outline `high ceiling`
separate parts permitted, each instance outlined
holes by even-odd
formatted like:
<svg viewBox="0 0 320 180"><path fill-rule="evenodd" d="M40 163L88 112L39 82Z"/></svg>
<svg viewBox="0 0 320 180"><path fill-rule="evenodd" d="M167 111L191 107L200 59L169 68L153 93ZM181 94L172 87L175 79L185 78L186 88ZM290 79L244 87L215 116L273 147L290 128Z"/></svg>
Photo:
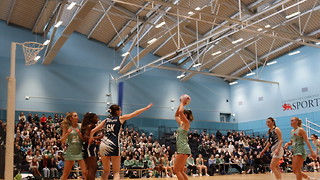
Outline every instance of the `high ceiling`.
<svg viewBox="0 0 320 180"><path fill-rule="evenodd" d="M10 24L14 24L29 29L34 33L46 35L51 32L51 41L47 47L43 64L50 64L59 50L74 31L86 35L88 39L97 40L118 51L127 46L128 53L124 54L119 70L120 79L131 78L155 67L175 70L181 72L180 80L185 81L197 74L203 74L221 77L228 81L232 81L249 73L256 68L260 69L275 58L290 52L301 46L310 46L320 48L320 0L315 0L99 0L0 0L0 18ZM138 62L147 61L143 58L148 52L159 56L159 59L143 66ZM62 20L63 33L59 36L55 33L57 29L55 25ZM132 53L132 50L138 46L144 48L138 53ZM173 63L177 68L169 68L166 63ZM75 6L69 11L68 7L74 2ZM256 75L252 75L252 79L257 80Z"/></svg>

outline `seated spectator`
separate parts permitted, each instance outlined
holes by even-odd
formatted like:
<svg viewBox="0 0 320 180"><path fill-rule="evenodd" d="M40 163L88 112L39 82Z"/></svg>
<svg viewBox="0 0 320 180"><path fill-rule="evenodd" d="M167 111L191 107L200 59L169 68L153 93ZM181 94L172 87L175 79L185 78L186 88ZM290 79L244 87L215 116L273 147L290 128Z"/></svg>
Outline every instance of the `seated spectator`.
<svg viewBox="0 0 320 180"><path fill-rule="evenodd" d="M41 125L44 126L46 125L47 121L46 115L44 113L40 119Z"/></svg>
<svg viewBox="0 0 320 180"><path fill-rule="evenodd" d="M216 164L216 160L213 153L208 160L208 167L209 175L212 176L213 176L215 171L215 167L217 163Z"/></svg>
<svg viewBox="0 0 320 180"><path fill-rule="evenodd" d="M167 177L171 177L172 175L172 167L171 169L169 162L170 164L168 157L167 153L166 155L165 153L162 159L162 162L161 163L163 164L163 168L165 172L165 176Z"/></svg>
<svg viewBox="0 0 320 180"><path fill-rule="evenodd" d="M242 173L242 164L241 160L238 160L240 159L236 156L231 158L231 164L232 162L231 167L237 169L241 175Z"/></svg>
<svg viewBox="0 0 320 180"><path fill-rule="evenodd" d="M50 159L49 157L48 165L48 169L50 169L50 178L55 180L59 178L58 170L57 167L57 163L58 163L55 157L51 157Z"/></svg>
<svg viewBox="0 0 320 180"><path fill-rule="evenodd" d="M190 174L192 175L196 175L197 166L195 164L193 156L190 154L186 161L187 170L188 169L190 170Z"/></svg>
<svg viewBox="0 0 320 180"><path fill-rule="evenodd" d="M63 157L58 160L57 168L59 175L59 177L61 177L64 166L64 158Z"/></svg>
<svg viewBox="0 0 320 180"><path fill-rule="evenodd" d="M154 169L158 174L156 174L156 176L157 178L160 174L161 176L161 172L163 171L163 165L162 165L160 160L161 158L160 159L160 154L156 154L153 158L155 166Z"/></svg>
<svg viewBox="0 0 320 180"><path fill-rule="evenodd" d="M43 174L43 178L45 179L49 179L50 177L50 168L49 170L48 166L50 162L49 162L50 160L48 155L43 155L43 158L40 164L40 172L41 170Z"/></svg>
<svg viewBox="0 0 320 180"><path fill-rule="evenodd" d="M24 125L26 121L26 116L25 118L24 112L21 112L19 116L19 122L23 124Z"/></svg>
<svg viewBox="0 0 320 180"><path fill-rule="evenodd" d="M221 156L219 159L219 154L217 154L216 157L216 162L219 167L220 171L220 172L218 173L223 174L227 173L228 169L228 165L225 164L225 157L226 156L222 155Z"/></svg>
<svg viewBox="0 0 320 180"><path fill-rule="evenodd" d="M260 171L260 173L265 173L265 168L263 166L263 161L260 157L256 157L254 161L254 171L257 175Z"/></svg>
<svg viewBox="0 0 320 180"><path fill-rule="evenodd" d="M305 161L304 162L305 167L306 165L306 170L310 172L317 172L317 168L319 165L319 163L318 162L313 160L310 153L309 155L308 153L308 155Z"/></svg>
<svg viewBox="0 0 320 180"><path fill-rule="evenodd" d="M207 172L207 166L204 165L204 159L203 159L201 154L199 154L197 159L196 160L196 165L198 169L199 172L199 176L202 176L202 170L204 170L206 176L209 176Z"/></svg>
<svg viewBox="0 0 320 180"><path fill-rule="evenodd" d="M31 124L34 122L33 118L31 113L30 112L27 118L27 122Z"/></svg>
<svg viewBox="0 0 320 180"><path fill-rule="evenodd" d="M32 161L34 157L32 156L32 152L30 148L27 152L26 161L29 165Z"/></svg>
<svg viewBox="0 0 320 180"><path fill-rule="evenodd" d="M175 158L175 154L174 153L171 157L171 159L169 163L170 169L171 167L172 177L176 177L176 176L173 170Z"/></svg>
<svg viewBox="0 0 320 180"><path fill-rule="evenodd" d="M34 177L41 177L41 173L39 171L39 164L37 160L38 159L33 158L31 162L30 163L30 170L32 173Z"/></svg>

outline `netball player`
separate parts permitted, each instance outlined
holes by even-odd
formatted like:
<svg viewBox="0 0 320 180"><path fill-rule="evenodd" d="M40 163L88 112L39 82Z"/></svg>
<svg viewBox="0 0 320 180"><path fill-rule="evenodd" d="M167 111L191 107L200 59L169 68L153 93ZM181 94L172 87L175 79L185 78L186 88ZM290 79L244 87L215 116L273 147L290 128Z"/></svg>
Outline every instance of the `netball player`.
<svg viewBox="0 0 320 180"><path fill-rule="evenodd" d="M114 178L116 180L120 180L120 151L119 147L120 135L120 130L122 125L125 121L134 117L149 109L153 105L149 103L149 105L130 114L125 115L121 115L122 113L121 109L119 105L112 105L109 109L110 116L101 122L98 126L91 130L89 144L94 140L93 135L98 131L102 129L104 130L104 136L101 140L100 148L99 149L104 170L100 179L107 180L110 170L110 161L111 159Z"/></svg>

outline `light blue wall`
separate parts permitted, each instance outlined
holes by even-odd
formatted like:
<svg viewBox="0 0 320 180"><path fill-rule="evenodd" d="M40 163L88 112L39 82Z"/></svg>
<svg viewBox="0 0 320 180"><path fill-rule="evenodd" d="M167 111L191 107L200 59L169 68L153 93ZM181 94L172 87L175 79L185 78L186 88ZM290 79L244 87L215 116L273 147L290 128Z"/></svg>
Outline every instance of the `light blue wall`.
<svg viewBox="0 0 320 180"><path fill-rule="evenodd" d="M52 64L47 66L40 63L32 66L24 66L24 59L21 47L17 48L17 65L16 69L17 85L17 90L16 109L21 110L44 112L48 111L61 112L73 111L82 112L95 112L99 114L104 114L108 106L102 102L110 102L117 103L117 82L110 81L110 74L117 78L118 74L112 70L116 65L119 65L122 59L121 55L125 50L117 52L109 48L104 44L89 40L84 36L77 33L74 33L60 50ZM136 109L144 106L151 102L155 103L153 108L140 117L159 119L164 119L167 121L173 122L174 111L170 110L172 106L178 106L178 99L181 94L186 93L192 97L192 103L187 107L193 109L196 121L192 124L198 128L197 121L208 122L219 121L219 113L232 113L231 108L231 103L225 101L230 98L230 90L229 85L219 78L201 76L197 76L186 82L180 82L176 77L178 72L157 69L154 69L131 79L124 81L124 113L131 112ZM9 76L9 68L10 46L11 41L21 42L30 41L37 41L42 43L44 40L39 36L31 34L30 30L23 29L18 27L8 26L4 21L0 21L0 105L0 109L6 109L7 85L6 77ZM215 127L237 129L237 125L231 124L218 125L215 123L203 125L203 123L199 123L199 127L205 127L209 129L218 129ZM159 58L149 54L146 56L147 62ZM111 98L105 96L111 90ZM26 101L25 96L31 96L30 100ZM170 102L171 98L176 100L174 104ZM32 98L33 96L44 97L46 98ZM109 91L109 82L111 82L111 88ZM140 124L144 127L144 122Z"/></svg>
<svg viewBox="0 0 320 180"><path fill-rule="evenodd" d="M302 108L284 111L282 105L286 103L291 104L297 102L319 98L320 90L320 63L319 59L320 55L320 48L304 47L298 49L301 53L293 56L285 55L276 59L278 63L259 70L259 77L264 80L280 82L279 85L246 81L238 81L239 83L231 87L232 108L236 115L236 119L240 122L238 127L241 129L247 128L254 129L258 132L266 132L265 119L270 116L276 118L278 126L280 126L286 139L289 139L290 121L290 117L297 116L304 120L306 117L315 122L320 123L320 119L319 115L320 111L320 106L316 106L316 102L314 102L314 107ZM306 87L308 88L308 92L302 92L302 88ZM263 97L263 101L258 101L258 97ZM243 104L239 105L240 100Z"/></svg>

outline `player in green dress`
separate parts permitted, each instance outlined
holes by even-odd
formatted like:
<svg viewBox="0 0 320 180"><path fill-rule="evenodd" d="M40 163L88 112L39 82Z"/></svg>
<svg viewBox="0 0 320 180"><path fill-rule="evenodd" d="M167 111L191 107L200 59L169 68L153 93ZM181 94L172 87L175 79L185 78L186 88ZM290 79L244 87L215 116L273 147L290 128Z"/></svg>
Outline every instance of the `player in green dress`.
<svg viewBox="0 0 320 180"><path fill-rule="evenodd" d="M184 171L184 167L186 163L186 160L191 153L191 150L188 143L188 132L190 127L190 123L193 119L192 112L189 110L184 110L184 105L188 102L181 102L175 114L175 118L179 126L177 130L176 147L177 145L177 153L175 161L173 170L179 180L187 180L188 178L187 174Z"/></svg>
<svg viewBox="0 0 320 180"><path fill-rule="evenodd" d="M319 155L320 151L319 153L320 145L320 140L319 140L317 135L313 134L311 136L312 142L316 148L316 152L318 153L316 153L319 157Z"/></svg>
<svg viewBox="0 0 320 180"><path fill-rule="evenodd" d="M61 141L64 145L66 143L68 147L64 155L64 161L65 159L63 174L60 179L63 180L67 180L69 174L73 166L75 161L77 160L79 164L82 171L82 178L86 180L87 178L87 170L86 165L83 159L82 152L82 135L80 131L80 128L78 124L78 120L79 118L77 113L75 112L70 112L63 121L61 125L63 131Z"/></svg>
<svg viewBox="0 0 320 180"><path fill-rule="evenodd" d="M318 169L318 172L320 168L319 159L320 154L319 156L320 151L319 153L320 145L320 140L319 140L317 135L316 134L312 134L311 137L313 145L316 147L316 153L318 157L318 158L314 160L313 164L314 168L314 170Z"/></svg>
<svg viewBox="0 0 320 180"><path fill-rule="evenodd" d="M302 178L308 179L310 180L314 179L301 171L303 164L304 160L306 159L307 155L306 151L304 147L305 143L306 143L311 152L312 158L316 159L317 157L315 153L312 148L305 131L301 126L302 126L302 120L296 117L292 117L294 118L291 118L291 125L294 129L291 132L291 141L287 143L286 143L284 147L286 148L290 145L292 145L292 151L293 155L292 164L292 168L297 180L302 180Z"/></svg>

